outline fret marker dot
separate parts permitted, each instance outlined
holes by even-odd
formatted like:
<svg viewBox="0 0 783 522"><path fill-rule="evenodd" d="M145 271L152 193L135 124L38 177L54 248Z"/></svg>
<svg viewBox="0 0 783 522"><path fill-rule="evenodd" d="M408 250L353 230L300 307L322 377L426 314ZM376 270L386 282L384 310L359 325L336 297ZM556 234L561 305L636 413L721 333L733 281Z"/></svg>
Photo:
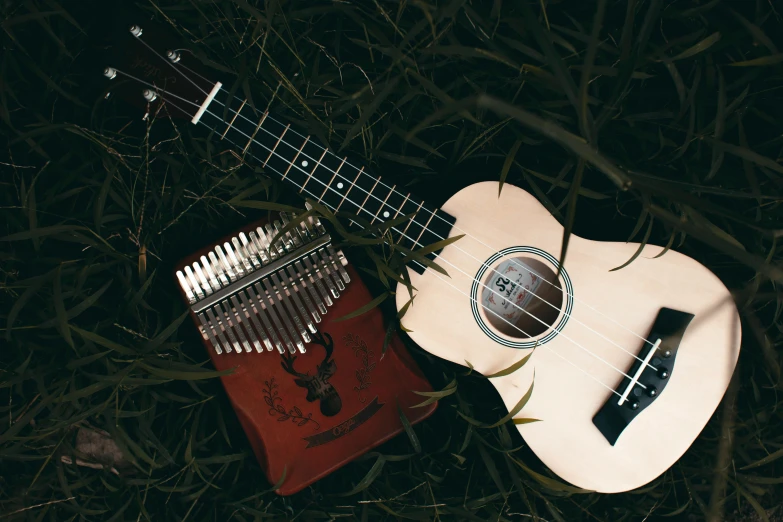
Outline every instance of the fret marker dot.
<svg viewBox="0 0 783 522"><path fill-rule="evenodd" d="M303 168L308 166L308 161L304 160L303 160L301 164Z"/></svg>
<svg viewBox="0 0 783 522"><path fill-rule="evenodd" d="M384 211L383 213L383 217L385 218L389 218L390 214L388 211Z"/></svg>
<svg viewBox="0 0 783 522"><path fill-rule="evenodd" d="M342 182L338 182L337 187L338 189L342 189L344 185L343 184Z"/></svg>

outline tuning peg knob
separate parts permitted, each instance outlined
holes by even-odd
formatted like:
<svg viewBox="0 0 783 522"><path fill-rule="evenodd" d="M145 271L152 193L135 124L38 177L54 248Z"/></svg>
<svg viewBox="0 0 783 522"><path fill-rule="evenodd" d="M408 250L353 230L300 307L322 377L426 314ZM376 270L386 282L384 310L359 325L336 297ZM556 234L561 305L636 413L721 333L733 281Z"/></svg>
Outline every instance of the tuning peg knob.
<svg viewBox="0 0 783 522"><path fill-rule="evenodd" d="M129 29L132 35L136 37L140 37L142 34L142 28L139 26L134 24Z"/></svg>
<svg viewBox="0 0 783 522"><path fill-rule="evenodd" d="M149 89L145 89L142 93L142 94L144 98L147 102L152 102L156 100L157 96L155 92Z"/></svg>
<svg viewBox="0 0 783 522"><path fill-rule="evenodd" d="M110 80L115 78L117 74L117 73L116 69L110 67L106 67L103 72L104 76L106 76Z"/></svg>
<svg viewBox="0 0 783 522"><path fill-rule="evenodd" d="M174 50L170 50L168 51L167 52L167 56L170 61L174 63L176 63L180 61L181 58L180 53Z"/></svg>

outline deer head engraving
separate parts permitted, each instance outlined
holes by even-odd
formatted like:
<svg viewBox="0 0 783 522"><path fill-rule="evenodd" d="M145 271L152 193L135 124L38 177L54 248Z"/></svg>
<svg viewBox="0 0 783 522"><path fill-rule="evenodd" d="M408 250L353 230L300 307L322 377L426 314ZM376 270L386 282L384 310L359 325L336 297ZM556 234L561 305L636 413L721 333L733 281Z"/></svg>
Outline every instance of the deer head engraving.
<svg viewBox="0 0 783 522"><path fill-rule="evenodd" d="M297 355L283 354L281 365L285 371L293 375L295 384L307 390L306 400L309 402L320 401L320 411L325 416L334 416L341 410L342 402L338 392L329 381L336 371L336 364L332 358L333 346L332 337L328 334L318 334L311 335L314 343L323 346L325 350L324 359L318 364L315 375L310 376L309 372L301 373L295 370L294 365Z"/></svg>

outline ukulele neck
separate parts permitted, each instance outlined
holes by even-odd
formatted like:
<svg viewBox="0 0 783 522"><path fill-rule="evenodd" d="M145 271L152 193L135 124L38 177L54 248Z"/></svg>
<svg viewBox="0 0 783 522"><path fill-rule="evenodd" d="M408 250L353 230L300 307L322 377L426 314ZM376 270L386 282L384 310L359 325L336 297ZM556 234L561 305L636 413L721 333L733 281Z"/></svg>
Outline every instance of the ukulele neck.
<svg viewBox="0 0 783 522"><path fill-rule="evenodd" d="M359 222L379 226L388 221L398 220L389 230L395 245L414 251L448 238L456 219L441 210L435 210L405 191L397 190L396 185L388 184L367 172L353 160L339 156L269 112L255 109L248 101L233 96L217 83L192 120L196 124L201 123L219 135L219 140L229 142L239 149L242 155L254 158L267 171L277 175L296 189L301 195L325 206L332 211L357 216ZM424 267L416 261L410 268L422 273ZM432 261L438 251L426 255ZM411 218L400 221L405 215Z"/></svg>

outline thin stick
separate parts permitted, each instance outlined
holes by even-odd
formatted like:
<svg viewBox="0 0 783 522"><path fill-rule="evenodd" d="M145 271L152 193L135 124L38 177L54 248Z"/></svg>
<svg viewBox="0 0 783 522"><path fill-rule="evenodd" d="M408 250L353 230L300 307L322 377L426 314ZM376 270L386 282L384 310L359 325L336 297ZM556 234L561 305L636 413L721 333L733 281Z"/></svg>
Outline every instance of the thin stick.
<svg viewBox="0 0 783 522"><path fill-rule="evenodd" d="M21 512L45 506L68 501L75 499L75 495L71 497L66 499L55 500L48 502L31 506L26 507L10 513L4 515L0 515L0 518L6 518Z"/></svg>

